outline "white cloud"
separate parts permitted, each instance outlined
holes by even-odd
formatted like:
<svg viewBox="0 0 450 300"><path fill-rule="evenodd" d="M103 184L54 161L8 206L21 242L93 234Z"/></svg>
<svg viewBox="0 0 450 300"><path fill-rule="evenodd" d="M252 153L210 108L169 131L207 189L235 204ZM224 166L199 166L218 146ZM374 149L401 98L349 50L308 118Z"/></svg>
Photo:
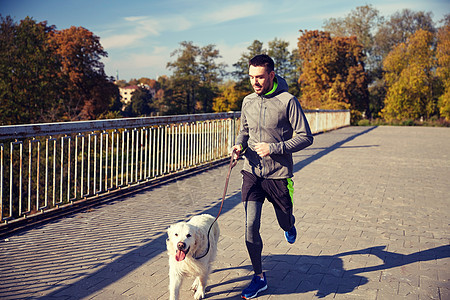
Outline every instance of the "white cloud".
<svg viewBox="0 0 450 300"><path fill-rule="evenodd" d="M183 16L167 16L161 19L145 16L132 16L123 18L125 22L122 27L116 27L107 31L109 34L113 33L114 34L102 37L102 44L105 49L122 48L128 47L132 45L137 45L140 41L150 37L155 37L159 36L165 32L171 31L174 32L178 32L190 29L192 27L192 23ZM116 32L120 31L120 33Z"/></svg>
<svg viewBox="0 0 450 300"><path fill-rule="evenodd" d="M126 24L132 27L132 30L140 31L148 33L149 35L153 35L157 36L164 32L171 31L182 31L190 29L192 27L192 23L185 17L181 15L169 15L162 18L153 17L149 16L141 16L129 17L123 18L130 24Z"/></svg>
<svg viewBox="0 0 450 300"><path fill-rule="evenodd" d="M144 36L141 34L120 34L118 35L114 35L104 38L101 39L101 43L104 48L108 50L108 49L119 48L127 47L134 44Z"/></svg>
<svg viewBox="0 0 450 300"><path fill-rule="evenodd" d="M124 17L124 20L131 22L137 22L143 20L147 19L146 18L145 16L130 16L128 17Z"/></svg>
<svg viewBox="0 0 450 300"><path fill-rule="evenodd" d="M142 16L138 17L129 17L123 18L128 22L129 22L128 26L131 26L132 30L142 32L147 34L148 35L152 35L156 36L160 35L161 31L163 27L160 21L148 17Z"/></svg>
<svg viewBox="0 0 450 300"><path fill-rule="evenodd" d="M259 14L261 10L258 6L251 3L240 3L242 4L232 5L225 7L221 6L217 11L209 12L204 19L204 22L209 23L219 23L226 22L243 18L254 16Z"/></svg>

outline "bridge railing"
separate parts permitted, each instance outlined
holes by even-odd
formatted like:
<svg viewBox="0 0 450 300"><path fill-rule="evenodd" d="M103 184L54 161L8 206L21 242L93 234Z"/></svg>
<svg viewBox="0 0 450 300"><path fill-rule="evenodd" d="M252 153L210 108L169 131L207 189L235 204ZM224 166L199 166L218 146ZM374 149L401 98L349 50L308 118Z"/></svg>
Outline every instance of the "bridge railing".
<svg viewBox="0 0 450 300"><path fill-rule="evenodd" d="M137 118L22 125L0 126L0 226L66 206L82 199L100 197L115 191L124 189L210 164L227 158L239 127L240 112ZM348 111L305 111L313 132L326 131L349 125L350 119Z"/></svg>

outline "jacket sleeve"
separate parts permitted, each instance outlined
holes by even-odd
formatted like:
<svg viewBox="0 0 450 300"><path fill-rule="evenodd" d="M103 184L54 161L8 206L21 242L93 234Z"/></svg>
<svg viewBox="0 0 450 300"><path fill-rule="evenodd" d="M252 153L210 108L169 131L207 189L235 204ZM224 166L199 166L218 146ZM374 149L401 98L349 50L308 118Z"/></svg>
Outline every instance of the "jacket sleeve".
<svg viewBox="0 0 450 300"><path fill-rule="evenodd" d="M270 144L270 154L278 154L291 153L299 151L309 146L313 143L313 136L310 129L309 124L298 100L293 96L289 101L287 105L287 116L288 118L294 133L292 138L283 142L274 144Z"/></svg>
<svg viewBox="0 0 450 300"><path fill-rule="evenodd" d="M240 128L235 144L237 145L241 145L241 149L245 150L248 146L249 132L248 125L245 113L244 107L242 107L241 113Z"/></svg>

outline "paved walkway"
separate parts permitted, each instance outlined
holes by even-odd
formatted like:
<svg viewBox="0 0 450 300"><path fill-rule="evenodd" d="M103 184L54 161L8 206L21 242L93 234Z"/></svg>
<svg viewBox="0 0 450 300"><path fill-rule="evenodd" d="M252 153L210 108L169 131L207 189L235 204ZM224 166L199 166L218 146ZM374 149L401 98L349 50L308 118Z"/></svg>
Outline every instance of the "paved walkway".
<svg viewBox="0 0 450 300"><path fill-rule="evenodd" d="M257 299L450 299L450 207L450 128L392 127L349 127L316 136L314 145L295 155L295 212L299 237L294 245L287 244L270 205L264 205L262 226L264 265L270 287ZM142 192L131 197L99 206L0 240L0 299L168 299L168 260L165 250L165 231L168 225L204 212L216 215L220 203L227 166L221 166L194 176ZM240 204L240 173L242 160L233 171L225 204L219 221L221 232L218 255L207 291L207 299L240 299L240 293L251 277L251 266L244 247L242 223L243 210ZM192 279L188 278L182 286L181 299L193 299L189 290Z"/></svg>

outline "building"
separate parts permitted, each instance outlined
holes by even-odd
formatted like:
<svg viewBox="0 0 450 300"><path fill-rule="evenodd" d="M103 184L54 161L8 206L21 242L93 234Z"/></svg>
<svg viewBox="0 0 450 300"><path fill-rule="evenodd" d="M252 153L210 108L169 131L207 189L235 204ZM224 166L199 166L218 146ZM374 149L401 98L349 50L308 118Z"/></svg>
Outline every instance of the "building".
<svg viewBox="0 0 450 300"><path fill-rule="evenodd" d="M132 85L124 87L119 87L119 90L121 98L122 104L123 102L126 106L127 105L131 102L131 98L134 91L139 88L148 90L151 94L153 98L154 97L156 91L146 84L139 83L138 85Z"/></svg>
<svg viewBox="0 0 450 300"><path fill-rule="evenodd" d="M139 87L136 85L130 85L132 86L120 87L119 86L119 90L121 98L121 102L125 104L126 105L130 103L131 102L131 98L133 93Z"/></svg>

